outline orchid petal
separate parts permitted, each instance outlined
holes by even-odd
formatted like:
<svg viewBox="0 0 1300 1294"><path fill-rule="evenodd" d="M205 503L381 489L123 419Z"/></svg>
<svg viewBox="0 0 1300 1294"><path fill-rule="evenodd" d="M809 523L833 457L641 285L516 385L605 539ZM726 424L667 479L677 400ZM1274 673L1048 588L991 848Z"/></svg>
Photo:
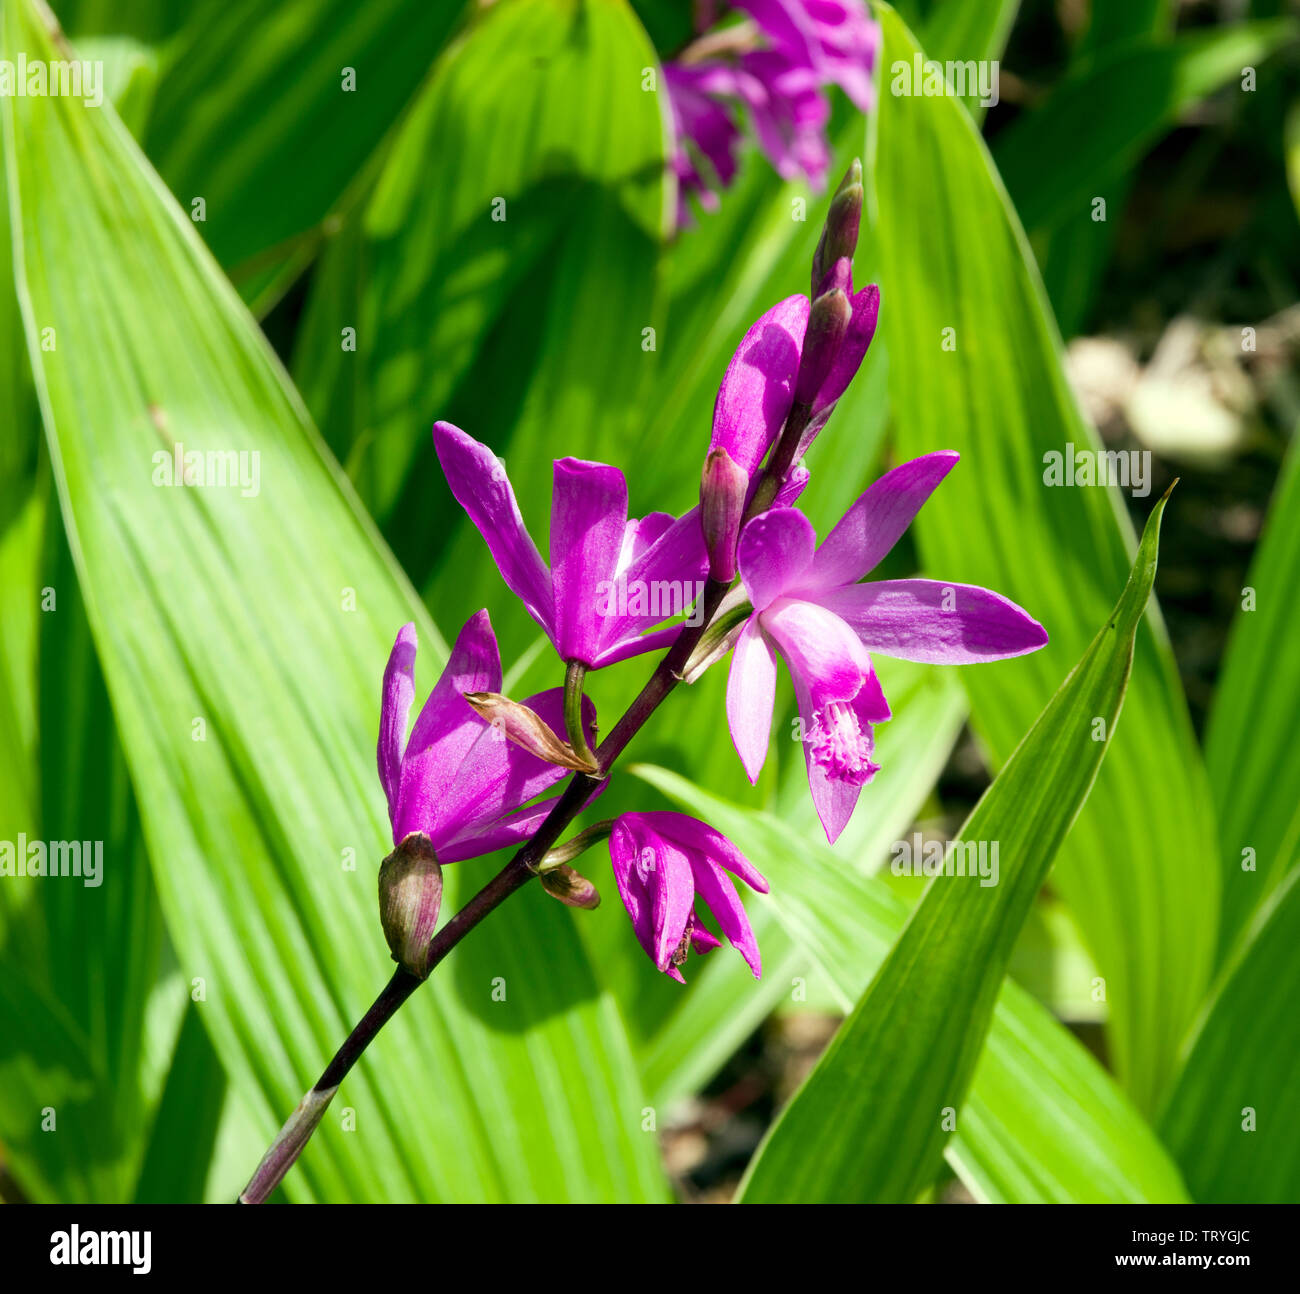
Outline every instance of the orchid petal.
<svg viewBox="0 0 1300 1294"><path fill-rule="evenodd" d="M845 621L869 650L915 662L955 665L984 662L1018 656L1040 649L1049 641L1044 627L1014 602L993 591L978 586L914 579L852 585L817 596L820 603Z"/></svg>
<svg viewBox="0 0 1300 1294"><path fill-rule="evenodd" d="M779 488L771 505L773 510L793 506L802 494L810 479L810 471L803 463L796 463L787 474L784 482Z"/></svg>
<svg viewBox="0 0 1300 1294"><path fill-rule="evenodd" d="M548 762L508 740L501 731L480 721L481 734L441 791L443 816L456 827L454 838L460 839L469 833L492 827L505 815L567 777L570 770ZM564 733L563 688L554 688L527 698L522 702L558 734ZM589 743L594 743L596 734L596 710L589 697L583 697L583 722Z"/></svg>
<svg viewBox="0 0 1300 1294"><path fill-rule="evenodd" d="M792 508L781 508L762 513L744 526L738 546L738 561L740 574L755 610L761 612L775 599L791 588L799 586L813 558L816 540L812 525L803 514Z"/></svg>
<svg viewBox="0 0 1300 1294"><path fill-rule="evenodd" d="M710 450L721 448L751 476L778 435L790 411L810 304L806 296L796 295L779 302L760 317L746 333L727 368L715 403Z"/></svg>
<svg viewBox="0 0 1300 1294"><path fill-rule="evenodd" d="M697 855L690 858L695 890L713 915L731 945L739 951L756 978L761 976L761 959L758 946L744 908L733 884L721 867L706 857Z"/></svg>
<svg viewBox="0 0 1300 1294"><path fill-rule="evenodd" d="M502 677L499 654L486 609L472 615L458 635L447 664L417 717L402 759L397 808L393 816L394 840L399 841L415 830L427 835L436 845L452 824L454 811L445 794L463 760L488 728L464 699L464 692L500 691Z"/></svg>
<svg viewBox="0 0 1300 1294"><path fill-rule="evenodd" d="M702 925L698 923L698 918L691 935L691 950L698 955L705 955L721 946L721 941Z"/></svg>
<svg viewBox="0 0 1300 1294"><path fill-rule="evenodd" d="M828 589L856 582L874 568L888 553L913 520L922 505L960 458L954 451L938 451L903 463L875 481L857 500L823 542L800 589Z"/></svg>
<svg viewBox="0 0 1300 1294"><path fill-rule="evenodd" d="M406 744L409 713L415 694L414 665L417 648L417 635L414 623L408 623L399 631L384 672L377 757L379 775L386 797L391 825L395 818L400 787L402 755Z"/></svg>
<svg viewBox="0 0 1300 1294"><path fill-rule="evenodd" d="M629 567L658 541L677 519L667 512L657 512L640 519L629 519L626 525L616 571L620 573L625 572Z"/></svg>
<svg viewBox="0 0 1300 1294"><path fill-rule="evenodd" d="M514 493L501 461L484 445L449 423L437 422L433 430L435 449L452 493L484 539L508 587L521 599L533 619L550 633L554 615L551 576L524 524Z"/></svg>
<svg viewBox="0 0 1300 1294"><path fill-rule="evenodd" d="M693 851L731 872L756 892L769 893L768 882L725 835L709 824L685 814L669 811L652 811L641 815L650 820L660 835L675 841L689 852Z"/></svg>
<svg viewBox="0 0 1300 1294"><path fill-rule="evenodd" d="M438 846L437 851L441 863L451 863L465 861L523 842L532 836L554 807L559 797L555 796L524 807L487 826L472 827L452 837Z"/></svg>
<svg viewBox="0 0 1300 1294"><path fill-rule="evenodd" d="M642 654L671 647L682 631L683 625L674 624L653 632L626 638L612 646L602 650L590 665L591 669L601 669Z"/></svg>
<svg viewBox="0 0 1300 1294"><path fill-rule="evenodd" d="M675 843L664 838L657 832L646 814L627 814L617 821L610 838L610 854L616 881L642 946L660 971L670 971L672 958L692 912L695 894L694 876L687 856Z"/></svg>
<svg viewBox="0 0 1300 1294"><path fill-rule="evenodd" d="M555 462L550 542L554 593L554 643L563 660L578 660L590 666L600 649L601 623L597 613L598 587L611 584L618 564L628 518L626 481L621 471L608 465L567 458Z"/></svg>
<svg viewBox="0 0 1300 1294"><path fill-rule="evenodd" d="M811 798L829 843L834 844L850 819L861 793L862 784L831 777L814 757L812 740L806 735L802 743ZM796 676L794 680L797 704L805 734L815 733L819 720L818 708L813 705L808 689L802 679Z"/></svg>
<svg viewBox="0 0 1300 1294"><path fill-rule="evenodd" d="M726 706L731 737L742 765L751 783L756 784L767 756L774 705L777 674L776 658L760 627L757 616L750 616L734 646L728 679Z"/></svg>
<svg viewBox="0 0 1300 1294"><path fill-rule="evenodd" d="M861 688L863 678L871 672L870 658L849 625L825 606L816 603L781 597L759 616L762 626L785 660L795 681L806 687L815 709L820 709L831 702L851 700Z"/></svg>
<svg viewBox="0 0 1300 1294"><path fill-rule="evenodd" d="M645 629L686 613L702 594L708 567L708 557L697 506L675 520L615 578L613 592L626 608L641 604L647 609L642 613L603 616L600 628L600 654L589 665L605 664L611 650L637 638ZM638 644L633 652L624 653L621 658L651 649ZM597 615L609 599L596 598Z"/></svg>

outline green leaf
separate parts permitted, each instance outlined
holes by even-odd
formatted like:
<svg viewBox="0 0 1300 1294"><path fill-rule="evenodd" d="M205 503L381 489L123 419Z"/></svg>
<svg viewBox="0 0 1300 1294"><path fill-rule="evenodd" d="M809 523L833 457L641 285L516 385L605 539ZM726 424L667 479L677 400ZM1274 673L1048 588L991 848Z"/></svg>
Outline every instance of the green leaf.
<svg viewBox="0 0 1300 1294"><path fill-rule="evenodd" d="M214 1149L227 1089L226 1075L204 1030L197 1005L191 1002L185 1011L137 1183L134 1199L143 1203L201 1202Z"/></svg>
<svg viewBox="0 0 1300 1294"><path fill-rule="evenodd" d="M1087 211L1075 211L1048 230L1039 231L1034 241L1044 281L1060 330L1067 340L1081 331L1110 255L1130 189L1131 174L1122 174L1096 187L1094 196L1105 201L1105 219L1094 219L1091 202ZM1153 48L1168 42L1172 20L1170 0L1123 0L1119 3L1095 4L1085 33L1071 59L1066 76L1082 74L1098 56L1108 55L1127 43L1148 37ZM1112 110L1110 102L1098 102L1096 111L1106 113ZM1038 111L1053 112L1050 99Z"/></svg>
<svg viewBox="0 0 1300 1294"><path fill-rule="evenodd" d="M941 62L952 60L974 60L978 63L988 63L1000 60L1020 7L1019 0L985 0L977 5L961 0L910 0L897 6L908 25L918 32L929 56ZM978 122L985 111L978 94L964 96L965 105ZM885 63L881 80L887 86L892 66Z"/></svg>
<svg viewBox="0 0 1300 1294"><path fill-rule="evenodd" d="M52 96L2 103L20 299L65 523L140 809L155 881L181 968L216 1051L267 1142L388 977L390 965L376 919L373 869L389 847L389 829L373 766L379 679L396 627L414 617L422 638L420 681L427 688L445 648L326 454L285 376L220 271L110 109ZM531 891L512 902L450 961L376 1042L343 1089L356 1131L329 1117L285 1185L294 1199L632 1199L663 1196L654 1145L640 1130L641 1093L623 1030L558 905ZM243 485L164 486L175 448L249 455ZM30 2L4 8L4 51L49 58L55 51ZM452 868L451 906L486 878L488 863ZM495 981L509 985L507 1001L494 1001Z"/></svg>
<svg viewBox="0 0 1300 1294"><path fill-rule="evenodd" d="M1003 983L984 1050L946 1156L978 1199L997 1202L1175 1201L1186 1197L1176 1169L1148 1126L1085 1048L1019 986ZM761 995L768 980L778 978L782 997L800 986L809 998L828 996L847 1012L865 990L906 923L910 911L882 879L870 876L824 843L811 843L774 815L743 809L708 793L668 770L642 765L632 769L683 808L700 814L734 840L770 881L771 893L751 904L751 917L763 952L765 977L757 986L748 976L751 995ZM694 1001L714 992L720 967L739 960L713 957L699 963L691 979L690 997L651 1056L673 1078L688 1072L689 1056L672 1063L667 1054L671 1037L687 1038L683 1022L710 1009Z"/></svg>
<svg viewBox="0 0 1300 1294"><path fill-rule="evenodd" d="M1135 564L1114 611L962 828L959 841L990 855L997 848L997 883L986 886L981 876L934 876L915 912L831 1045L767 1135L741 1186L744 1201L911 1201L933 1181L955 1114L963 1107L1016 940L1059 847L1090 791L1119 715L1133 660L1134 638L1154 581L1163 501L1152 510Z"/></svg>
<svg viewBox="0 0 1300 1294"><path fill-rule="evenodd" d="M1227 965L1158 1125L1181 1166L1194 1199L1202 1203L1293 1202L1300 1196L1300 1122L1296 1118L1296 1094L1300 1087L1300 1019L1295 1008L1300 992L1300 873L1294 870L1258 914L1236 958Z"/></svg>
<svg viewBox="0 0 1300 1294"><path fill-rule="evenodd" d="M1300 706L1300 611L1294 593L1300 585L1300 444L1293 445L1279 478L1266 526L1246 580L1252 607L1238 611L1225 656L1206 732L1206 758L1220 825L1224 876L1220 956L1225 958L1253 915L1300 861L1300 750L1295 739L1295 716Z"/></svg>
<svg viewBox="0 0 1300 1294"><path fill-rule="evenodd" d="M525 517L542 543L551 489L550 462L563 453L594 459L626 459L626 431L644 404L655 355L645 330L657 326L656 273L666 213L663 104L641 84L657 60L641 26L622 0L520 0L490 8L440 62L397 136L369 203L359 209L322 261L294 357L294 373L327 438L418 584L431 581L431 599L460 617L481 604L481 589L501 587L492 558L449 496L427 430L435 419L452 420L505 456ZM521 651L536 631L521 612L507 606L497 625L507 657ZM343 329L355 328L355 351L343 349Z"/></svg>
<svg viewBox="0 0 1300 1294"><path fill-rule="evenodd" d="M403 111L465 10L460 0L366 0L300 0L269 6L258 0L238 0L234 3L202 6L169 42L144 147L178 201L190 211L195 198L203 198L205 219L198 227L216 256L251 294L266 291L266 271L294 261L300 242L314 249L320 225L362 173ZM270 281L282 289L286 282L273 274Z"/></svg>
<svg viewBox="0 0 1300 1294"><path fill-rule="evenodd" d="M903 457L953 447L964 459L912 527L927 576L992 587L1030 610L1052 636L1048 648L1027 658L961 670L972 704L972 723L997 765L1006 758L1090 640L1130 566L1131 530L1115 489L1049 487L1045 455L1072 447L1095 453L1101 444L1082 418L1062 372L1059 344L1018 223L969 115L945 98L883 96L877 161L882 279L881 326L889 349L891 401ZM1105 980L1114 1067L1141 1109L1155 1107L1208 983L1216 934L1219 874L1204 842L1215 838L1208 785L1164 629L1153 609L1138 633L1128 721L1062 854L1055 879ZM911 57L916 46L893 14L882 7L887 60ZM1144 786L1162 786L1161 813L1152 814Z"/></svg>
<svg viewBox="0 0 1300 1294"><path fill-rule="evenodd" d="M1064 219L1089 220L1092 199L1107 182L1125 173L1186 108L1241 74L1243 67L1257 64L1297 34L1297 26L1289 20L1241 24L1186 34L1169 43L1140 42L1100 55L1061 85L1039 109L1025 113L998 135L994 156L1024 227L1033 231Z"/></svg>

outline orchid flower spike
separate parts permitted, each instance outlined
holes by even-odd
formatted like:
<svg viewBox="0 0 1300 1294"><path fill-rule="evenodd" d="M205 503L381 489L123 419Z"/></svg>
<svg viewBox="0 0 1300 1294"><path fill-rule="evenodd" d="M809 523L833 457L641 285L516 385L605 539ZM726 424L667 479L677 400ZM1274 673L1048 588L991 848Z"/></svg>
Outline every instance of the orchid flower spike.
<svg viewBox="0 0 1300 1294"><path fill-rule="evenodd" d="M941 450L904 463L880 478L856 501L818 549L812 525L795 509L776 509L755 518L742 531L738 553L740 576L754 610L735 643L728 683L727 712L734 745L750 781L756 782L766 758L774 704L778 653L785 661L795 684L810 791L828 840L834 842L851 816L862 787L875 775L873 725L890 718L890 710L872 666L870 651L924 663L965 664L1005 659L1038 650L1048 642L1047 632L1028 613L998 593L977 586L911 579L859 583L889 552L930 494L959 459L955 452Z"/></svg>
<svg viewBox="0 0 1300 1294"><path fill-rule="evenodd" d="M619 893L630 916L638 941L659 970L684 983L680 969L690 951L703 955L721 944L700 922L694 909L697 896L710 911L727 940L739 951L756 978L762 973L758 945L728 872L759 893L768 893L768 883L724 835L700 821L677 812L658 811L622 814L616 821L609 839L612 866Z"/></svg>
<svg viewBox="0 0 1300 1294"><path fill-rule="evenodd" d="M550 536L551 565L547 566L525 527L510 481L493 451L451 424L440 422L433 427L434 444L452 493L484 538L505 582L548 636L561 658L595 669L671 645L682 629L675 624L651 633L644 631L686 611L701 593L708 562L698 508L676 519L664 512L629 521L626 482L622 472L612 466L570 458L555 461Z"/></svg>
<svg viewBox="0 0 1300 1294"><path fill-rule="evenodd" d="M386 795L395 845L416 833L427 838L440 864L464 861L528 839L553 806L554 797L532 805L528 802L567 776L568 771L521 748L476 713L463 694L500 691L502 680L500 656L486 609L473 615L461 630L444 669L419 714L407 740L408 717L415 696L414 665L417 648L416 626L407 623L399 632L385 671L377 755L380 780ZM563 723L563 689L555 688L527 699L526 704L553 728ZM595 738L595 708L584 697L584 724Z"/></svg>

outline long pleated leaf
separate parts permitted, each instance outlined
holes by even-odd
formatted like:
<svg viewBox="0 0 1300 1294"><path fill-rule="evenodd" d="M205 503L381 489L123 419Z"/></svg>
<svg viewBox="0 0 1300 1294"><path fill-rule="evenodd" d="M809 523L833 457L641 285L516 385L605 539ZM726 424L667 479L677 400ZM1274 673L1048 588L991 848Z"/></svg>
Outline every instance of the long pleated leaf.
<svg viewBox="0 0 1300 1294"><path fill-rule="evenodd" d="M1059 342L1019 224L970 116L948 98L881 95L876 185L880 204L882 326L889 348L891 401L904 457L949 447L964 457L914 527L926 575L994 588L1026 607L1050 629L1050 646L1029 658L961 670L972 702L972 722L996 764L1005 760L1089 642L1131 565L1132 531L1114 487L1051 485L1049 454L1098 453L1101 443L1082 419L1063 374ZM1129 718L1061 857L1055 878L1104 977L1111 1051L1118 1073L1141 1109L1154 1109L1208 984L1216 935L1220 876L1208 843L1215 834L1208 784L1163 626L1154 607L1137 634ZM886 61L912 58L917 46L895 16L882 6ZM1163 788L1162 811L1153 815L1148 790L1155 783Z"/></svg>
<svg viewBox="0 0 1300 1294"><path fill-rule="evenodd" d="M157 888L186 983L229 1075L268 1139L390 973L375 914L374 868L388 847L386 817L373 766L380 672L397 626L414 616L421 633L420 684L431 684L443 644L322 449L292 388L193 229L108 109L55 97L5 100L4 121L20 295L63 515L136 792ZM496 917L491 936L466 945L380 1039L356 1071L285 1189L298 1199L600 1199L654 1197L662 1191L653 1146L639 1129L640 1092L624 1035L562 912L540 892L519 897ZM55 57L55 46L31 2L5 6L5 56ZM168 486L168 466L187 450L229 456L197 459ZM453 900L485 877L468 863L456 869ZM122 861L105 860L107 887Z"/></svg>

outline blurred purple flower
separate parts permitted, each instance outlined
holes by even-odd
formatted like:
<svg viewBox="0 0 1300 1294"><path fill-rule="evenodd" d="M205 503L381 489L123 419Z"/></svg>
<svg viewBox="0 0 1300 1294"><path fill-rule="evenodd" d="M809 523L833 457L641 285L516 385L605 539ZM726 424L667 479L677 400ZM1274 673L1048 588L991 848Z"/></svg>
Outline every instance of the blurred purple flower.
<svg viewBox="0 0 1300 1294"><path fill-rule="evenodd" d="M727 711L733 741L747 775L755 783L766 759L774 702L778 653L785 660L795 685L810 792L827 836L833 843L849 819L862 788L880 768L874 761L873 725L890 718L890 710L872 666L870 651L924 663L967 664L1018 656L1041 648L1049 640L1043 627L1015 603L982 587L918 579L858 583L887 555L930 494L959 459L954 451L939 451L904 463L876 481L853 505L818 549L809 520L793 509L777 509L754 518L742 531L738 553L740 574L754 609L735 643L728 684Z"/></svg>
<svg viewBox="0 0 1300 1294"><path fill-rule="evenodd" d="M822 83L837 83L860 110L869 113L874 101L871 74L881 49L881 32L863 0L730 0L735 7L749 13L759 25L776 52L793 64L811 70Z"/></svg>
<svg viewBox="0 0 1300 1294"><path fill-rule="evenodd" d="M747 116L761 149L781 176L789 180L803 174L816 189L822 188L831 158L825 135L831 108L823 88L838 83L862 112L870 111L873 101L872 73L880 48L880 31L863 0L732 0L733 7L750 15L754 26L723 27L690 47L680 60L665 65L665 78L678 145L673 165L680 184L679 223L689 222L688 194L695 194L707 209L717 206L716 188L730 185L737 169L736 151L741 135L740 117Z"/></svg>
<svg viewBox="0 0 1300 1294"><path fill-rule="evenodd" d="M499 692L502 684L501 659L486 609L472 616L460 632L445 667L407 736L408 717L415 696L414 665L418 643L414 624L407 624L399 631L384 674L377 756L380 780L386 795L395 845L416 832L428 838L440 863L464 861L528 839L553 806L554 798L520 808L568 775L569 771L526 752L478 716L464 698L466 692ZM554 730L563 732L563 688L555 688L525 700ZM595 738L595 708L584 697L584 724Z"/></svg>
<svg viewBox="0 0 1300 1294"><path fill-rule="evenodd" d="M626 482L622 472L612 466L570 458L555 461L550 534L551 566L547 566L527 531L507 475L492 451L449 423L438 422L433 431L435 447L451 491L481 533L507 585L519 597L565 661L578 660L593 670L671 644L681 630L678 624L648 634L644 631L683 611L697 595L709 564L697 508L676 519L664 512L629 521ZM658 599L661 589L673 602L669 609Z"/></svg>
<svg viewBox="0 0 1300 1294"><path fill-rule="evenodd" d="M684 983L680 968L689 950L701 955L719 946L721 942L696 920L695 901L698 896L713 915L725 937L741 954L756 978L762 973L758 945L728 871L760 894L769 892L767 882L725 836L703 822L676 812L625 813L616 820L609 843L613 873L639 942L659 970Z"/></svg>

